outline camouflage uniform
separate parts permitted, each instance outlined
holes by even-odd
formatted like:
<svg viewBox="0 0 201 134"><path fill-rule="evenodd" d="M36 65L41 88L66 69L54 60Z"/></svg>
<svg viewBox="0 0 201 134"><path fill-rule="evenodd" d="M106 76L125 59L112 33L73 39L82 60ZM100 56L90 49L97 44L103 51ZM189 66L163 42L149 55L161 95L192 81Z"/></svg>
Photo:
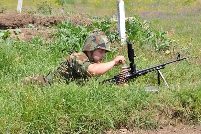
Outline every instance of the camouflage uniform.
<svg viewBox="0 0 201 134"><path fill-rule="evenodd" d="M87 79L87 78L92 76L92 74L91 74L87 71L88 67L91 63L89 59L86 55L85 53L81 52L77 53L74 53L67 57L66 61L62 62L58 68L53 72L53 81L60 81L58 82L65 81L67 83L68 83L73 80L78 79Z"/></svg>
<svg viewBox="0 0 201 134"><path fill-rule="evenodd" d="M103 49L107 51L110 51L110 43L106 37L106 36L98 34L94 34L90 36L85 40L82 50L83 52L78 53L74 53L69 56L66 61L62 62L58 68L54 72L54 78L58 79L52 81L58 81L59 79L59 82L64 80L67 83L73 80L78 79L86 80L87 78L92 76L93 75L86 70L88 70L88 66L93 63L93 59L89 59L84 52L88 51L92 51L91 52L98 48Z"/></svg>
<svg viewBox="0 0 201 134"><path fill-rule="evenodd" d="M42 75L37 77L28 77L24 79L35 83L36 82L40 84L41 85L46 85L51 84L55 82L60 82L65 81L63 82L68 83L73 80L77 79L86 80L87 78L92 76L92 74L87 71L90 64L93 64L93 59L89 59L86 54L87 51L92 53L94 50L99 48L102 49L106 50L107 52L110 51L110 43L106 37L106 36L98 34L94 34L90 36L85 40L82 50L84 52L74 53L67 57L67 59L61 63L59 67L53 72L52 72L46 76Z"/></svg>
<svg viewBox="0 0 201 134"><path fill-rule="evenodd" d="M79 79L82 80L86 80L87 78L92 76L87 70L89 65L92 64L86 54L82 52L76 53L76 52L67 57L67 59L61 63L59 67L54 71L48 74L47 76L43 75L39 76L27 77L22 81L23 83L24 84L28 82L28 83L40 85L44 86L47 85L52 84L56 82L63 82L68 83L73 80Z"/></svg>

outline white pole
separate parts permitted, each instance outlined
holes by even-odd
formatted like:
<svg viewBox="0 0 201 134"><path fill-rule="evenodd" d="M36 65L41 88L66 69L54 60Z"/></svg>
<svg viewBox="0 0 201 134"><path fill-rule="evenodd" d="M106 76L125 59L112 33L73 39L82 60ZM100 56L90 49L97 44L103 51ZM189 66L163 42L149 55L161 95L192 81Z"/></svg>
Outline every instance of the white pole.
<svg viewBox="0 0 201 134"><path fill-rule="evenodd" d="M125 12L124 1L122 0L118 0L118 8L117 6L118 10L118 29L121 39L121 44L126 44L126 35L125 20Z"/></svg>
<svg viewBox="0 0 201 134"><path fill-rule="evenodd" d="M17 11L17 12L21 13L22 6L23 0L18 0Z"/></svg>

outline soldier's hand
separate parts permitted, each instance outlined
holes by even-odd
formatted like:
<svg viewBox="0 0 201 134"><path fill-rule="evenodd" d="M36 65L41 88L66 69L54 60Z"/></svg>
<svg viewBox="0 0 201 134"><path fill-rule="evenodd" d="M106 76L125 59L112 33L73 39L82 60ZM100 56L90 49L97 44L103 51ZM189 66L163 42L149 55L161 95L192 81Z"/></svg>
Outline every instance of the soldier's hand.
<svg viewBox="0 0 201 134"><path fill-rule="evenodd" d="M124 56L119 56L115 57L113 61L115 61L115 66L117 66L125 63L126 61L126 60Z"/></svg>

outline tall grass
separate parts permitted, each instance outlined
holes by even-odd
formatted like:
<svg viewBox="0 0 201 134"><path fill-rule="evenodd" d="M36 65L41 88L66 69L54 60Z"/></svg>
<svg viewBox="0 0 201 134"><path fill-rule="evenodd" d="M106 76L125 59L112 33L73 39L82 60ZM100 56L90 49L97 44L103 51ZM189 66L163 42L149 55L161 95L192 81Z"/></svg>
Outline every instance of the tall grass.
<svg viewBox="0 0 201 134"><path fill-rule="evenodd" d="M156 128L162 124L176 124L181 122L187 124L200 124L201 117L200 116L201 110L200 105L201 101L200 62L200 39L198 35L200 35L200 28L199 11L195 7L195 12L191 9L194 3L182 3L179 1L172 1L168 2L160 1L134 1L140 5L133 4L134 8L143 19L136 23L139 32L146 33L140 26L146 18L151 23L149 29L153 34L161 30L168 32L165 38L176 41L167 48L171 52L166 54L165 50L156 51L150 42L145 42L141 47L139 40L145 37L143 34L139 34L141 38L139 39L133 37L134 41L133 45L137 56L135 61L138 69L142 69L154 65L176 58L176 53L180 52L182 56L186 56L188 60L169 65L165 69L161 70L171 88L166 87L163 82L158 87L156 76L153 80L154 73L150 73L146 75L130 81L128 87L118 86L112 83L108 83L104 85L99 83L103 80L113 76L120 72L121 68L115 67L106 74L98 78L92 78L91 80L80 85L75 82L70 83L69 85L64 84L57 84L50 86L43 87L35 85L30 85L20 86L21 80L27 76L34 75L46 74L55 69L64 58L69 54L70 50L80 50L85 37L95 29L98 29L107 33L113 42L117 35L114 31L109 31L114 24L107 20L103 23L99 19L89 27L76 27L72 25L67 21L56 27L57 31L53 34L55 38L50 41L46 41L39 37L33 38L30 42L26 42L9 38L9 36L2 36L0 31L0 110L0 133L98 133L107 130L123 128L131 129L140 128L147 129ZM181 12L185 7L186 13L178 12L171 10L164 10L162 14L158 14L149 10L155 7L160 8L162 3L164 9L170 9L173 5L175 10L178 5L182 6ZM115 55L122 54L127 56L127 53L120 50L127 50L122 46L117 45L115 48L117 52L108 53L105 60L111 60ZM159 93L145 91L147 86L155 86L160 89ZM146 4L148 13L141 13L141 8ZM76 46L71 46L74 41ZM125 3L133 1L125 1ZM130 37L134 35L130 34Z"/></svg>

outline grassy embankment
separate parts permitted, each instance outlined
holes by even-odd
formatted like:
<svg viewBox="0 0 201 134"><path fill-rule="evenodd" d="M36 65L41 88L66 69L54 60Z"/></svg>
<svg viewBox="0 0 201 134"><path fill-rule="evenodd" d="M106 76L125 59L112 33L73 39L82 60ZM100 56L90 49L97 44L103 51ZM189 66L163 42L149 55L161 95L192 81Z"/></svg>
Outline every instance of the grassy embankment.
<svg viewBox="0 0 201 134"><path fill-rule="evenodd" d="M44 87L27 85L28 86L19 86L18 84L25 76L45 74L56 68L68 52L62 53L59 51L66 47L72 48L68 46L72 42L83 42L84 38L91 31L87 28L81 27L82 32L76 33L75 27L58 27L58 34L55 35L61 40L53 40L48 42L43 39L37 37L27 43L19 40L15 40L8 38L5 39L1 38L0 53L0 66L1 70L0 75L0 132L21 133L29 132L32 133L53 133L57 132L78 133L95 133L110 129L126 128L133 129L137 127L144 128L155 128L162 124L176 124L180 122L188 124L200 124L201 117L200 116L201 111L200 104L201 100L200 83L201 74L200 73L200 41L200 10L194 3L199 3L199 1L190 3L181 3L180 0L167 2L157 1L152 2L148 1L141 2L136 0L134 4L130 1L125 1L126 5L131 2L126 8L127 15L139 14L142 18L151 22L150 26L153 31L163 30L168 32L167 37L176 42L169 44L169 53L161 51L155 51L154 47L150 47L150 44L143 44L144 48L140 47L139 42L134 44L136 55L136 64L139 69L145 68L175 58L176 52L180 52L182 56L186 56L188 60L169 65L162 71L170 87L169 89L162 83L159 87L160 91L158 94L150 92L145 92L144 87L152 85L156 86L156 80L152 81L153 72L147 75L131 81L128 87L123 87L112 84L100 85L99 81L111 77L121 71L121 68L116 67L109 72L98 79L93 79L82 86L78 85L74 82L68 85L62 84L57 84L53 86ZM96 15L95 11L101 8L107 12L102 12L102 15L112 16L113 12L112 10L109 15L106 7L92 5L93 8L87 8L86 11ZM107 61L119 53L113 52L107 56ZM67 34L71 35L68 39L67 44L64 39ZM75 49L81 49L78 43ZM118 52L126 56L126 52ZM78 41L79 38L83 39Z"/></svg>

